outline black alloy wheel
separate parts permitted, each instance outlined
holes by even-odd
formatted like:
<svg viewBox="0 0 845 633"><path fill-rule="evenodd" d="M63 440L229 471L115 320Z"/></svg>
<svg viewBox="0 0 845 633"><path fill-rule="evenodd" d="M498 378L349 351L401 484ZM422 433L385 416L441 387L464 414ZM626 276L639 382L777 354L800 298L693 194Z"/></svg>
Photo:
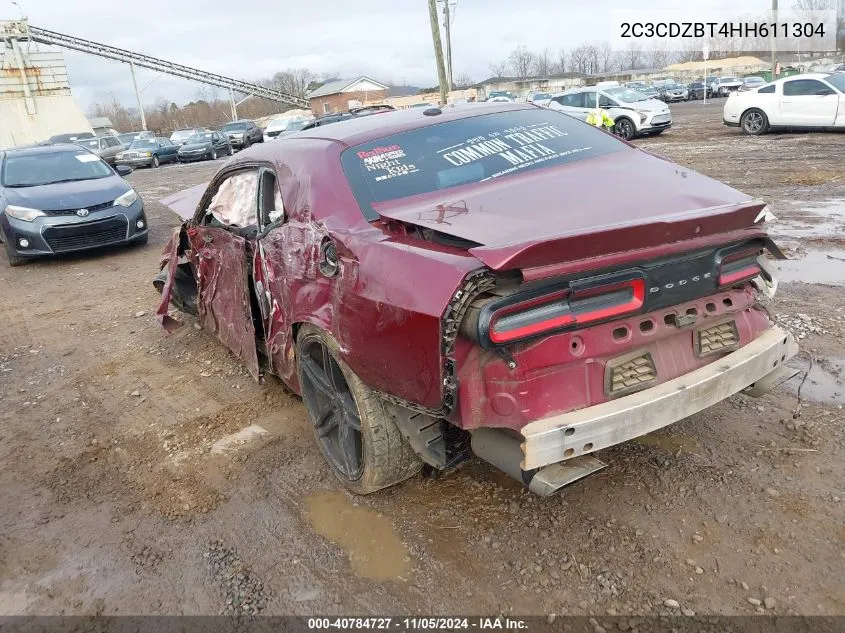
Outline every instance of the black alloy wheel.
<svg viewBox="0 0 845 633"><path fill-rule="evenodd" d="M299 359L302 395L323 451L338 475L351 483L360 479L364 469L364 459L360 412L344 375L325 342L318 336L311 335L301 342L301 354Z"/></svg>

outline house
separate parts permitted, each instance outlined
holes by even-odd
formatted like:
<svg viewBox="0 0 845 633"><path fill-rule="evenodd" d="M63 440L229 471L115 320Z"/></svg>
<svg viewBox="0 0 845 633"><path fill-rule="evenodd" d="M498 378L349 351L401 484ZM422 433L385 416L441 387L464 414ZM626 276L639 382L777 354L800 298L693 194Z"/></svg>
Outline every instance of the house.
<svg viewBox="0 0 845 633"><path fill-rule="evenodd" d="M361 76L353 79L343 79L330 81L317 88L306 95L312 111L316 117L325 114L349 111L349 109L371 103L381 102L387 94L390 87L365 76Z"/></svg>

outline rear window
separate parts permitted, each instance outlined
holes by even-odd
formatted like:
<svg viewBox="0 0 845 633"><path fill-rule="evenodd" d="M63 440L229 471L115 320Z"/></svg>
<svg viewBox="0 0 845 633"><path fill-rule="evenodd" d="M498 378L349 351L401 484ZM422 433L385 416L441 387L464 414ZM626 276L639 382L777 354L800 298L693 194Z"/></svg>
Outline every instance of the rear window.
<svg viewBox="0 0 845 633"><path fill-rule="evenodd" d="M371 221L379 217L371 205L379 202L435 192L462 185L484 182L540 168L557 166L625 149L626 145L614 137L563 113L543 110L521 110L479 116L438 124L390 136L344 150L341 159L345 174L366 218Z"/></svg>

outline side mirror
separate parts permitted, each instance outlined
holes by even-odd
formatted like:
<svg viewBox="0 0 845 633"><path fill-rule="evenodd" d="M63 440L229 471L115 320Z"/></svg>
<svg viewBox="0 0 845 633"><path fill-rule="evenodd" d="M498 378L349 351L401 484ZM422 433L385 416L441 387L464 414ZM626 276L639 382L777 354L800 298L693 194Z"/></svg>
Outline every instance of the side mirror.
<svg viewBox="0 0 845 633"><path fill-rule="evenodd" d="M124 177L130 174L134 171L133 168L127 165L117 165L115 170L119 176Z"/></svg>

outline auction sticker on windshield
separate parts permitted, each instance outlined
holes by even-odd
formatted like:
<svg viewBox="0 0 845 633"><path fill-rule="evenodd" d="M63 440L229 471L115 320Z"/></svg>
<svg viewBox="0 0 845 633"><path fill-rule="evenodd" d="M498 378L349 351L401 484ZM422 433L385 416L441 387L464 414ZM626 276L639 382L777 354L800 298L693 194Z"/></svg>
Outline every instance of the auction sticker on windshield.
<svg viewBox="0 0 845 633"><path fill-rule="evenodd" d="M101 159L97 156L92 154L76 154L75 157L77 160L83 163L99 161Z"/></svg>
<svg viewBox="0 0 845 633"><path fill-rule="evenodd" d="M614 137L565 114L532 108L469 117L421 127L347 149L342 155L342 164L351 187L366 217L373 220L378 216L371 204L412 196L430 193L458 186L480 183L516 173L543 167L550 167L629 148Z"/></svg>

